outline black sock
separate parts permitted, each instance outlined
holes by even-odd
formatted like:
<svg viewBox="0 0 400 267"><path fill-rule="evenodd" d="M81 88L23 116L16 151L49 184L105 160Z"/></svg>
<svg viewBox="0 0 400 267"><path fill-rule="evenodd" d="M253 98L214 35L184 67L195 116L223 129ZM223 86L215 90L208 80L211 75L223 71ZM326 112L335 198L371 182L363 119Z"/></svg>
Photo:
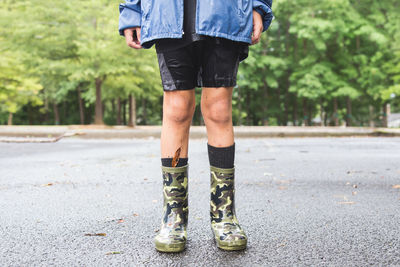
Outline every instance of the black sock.
<svg viewBox="0 0 400 267"><path fill-rule="evenodd" d="M235 142L232 146L226 147L215 147L208 144L208 152L210 165L219 168L233 168L234 166L235 146Z"/></svg>
<svg viewBox="0 0 400 267"><path fill-rule="evenodd" d="M172 162L173 158L161 158L161 160L162 166L167 167L172 167ZM184 166L188 164L188 158L179 158L178 163L176 167L180 167Z"/></svg>

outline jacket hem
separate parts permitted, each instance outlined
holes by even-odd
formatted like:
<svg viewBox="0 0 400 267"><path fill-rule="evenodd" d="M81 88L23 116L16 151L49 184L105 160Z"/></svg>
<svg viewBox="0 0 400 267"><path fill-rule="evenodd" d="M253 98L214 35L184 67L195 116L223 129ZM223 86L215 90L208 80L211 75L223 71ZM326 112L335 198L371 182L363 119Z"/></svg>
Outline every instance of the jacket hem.
<svg viewBox="0 0 400 267"><path fill-rule="evenodd" d="M244 42L251 44L251 38L243 36L239 36L231 35L224 33L216 32L212 32L202 31L200 30L196 32L199 34L204 35L205 35L213 37L220 37L235 41Z"/></svg>
<svg viewBox="0 0 400 267"><path fill-rule="evenodd" d="M178 33L172 34L174 33L160 33L149 37L143 38L141 41L142 44L141 44L143 48L147 48L145 49L151 48L151 46L153 46L155 40L160 39L170 38L174 39L178 39L182 38L182 34Z"/></svg>
<svg viewBox="0 0 400 267"><path fill-rule="evenodd" d="M152 37L143 38L141 43L142 47L148 49L152 47L155 42L155 40L160 39L168 38L177 39L182 38L182 34L162 33L161 33L151 36ZM214 37L219 37L235 41L249 43L247 44L251 44L251 38L242 36L238 36L230 35L225 33L213 32L201 31L197 31L197 35L198 34Z"/></svg>

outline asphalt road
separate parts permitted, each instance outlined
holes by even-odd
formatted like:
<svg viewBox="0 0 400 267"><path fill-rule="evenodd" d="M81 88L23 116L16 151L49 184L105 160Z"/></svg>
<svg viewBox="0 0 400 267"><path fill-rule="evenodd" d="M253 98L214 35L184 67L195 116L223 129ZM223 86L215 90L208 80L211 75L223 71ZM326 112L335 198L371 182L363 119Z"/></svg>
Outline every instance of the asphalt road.
<svg viewBox="0 0 400 267"><path fill-rule="evenodd" d="M262 265L277 266L300 265L327 266L364 266L369 265L400 266L400 138L301 138L297 139L236 139L237 194L236 205L238 218L249 237L248 250L241 252L225 252L215 248L209 223L209 178L206 139L191 140L189 156L189 185L190 203L188 241L187 249L179 254L163 254L155 251L152 240L159 226L162 209L160 154L158 139L125 140L95 140L67 139L51 144L0 144L0 266L165 266L255 266ZM86 236L103 232L106 236Z"/></svg>

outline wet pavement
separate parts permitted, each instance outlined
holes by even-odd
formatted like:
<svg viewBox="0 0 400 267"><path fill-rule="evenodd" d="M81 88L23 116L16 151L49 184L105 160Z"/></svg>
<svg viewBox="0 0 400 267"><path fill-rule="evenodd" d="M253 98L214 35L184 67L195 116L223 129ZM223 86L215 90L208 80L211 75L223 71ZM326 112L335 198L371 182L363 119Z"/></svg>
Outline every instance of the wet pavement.
<svg viewBox="0 0 400 267"><path fill-rule="evenodd" d="M162 209L162 190L159 139L90 140L78 139L64 139L57 143L47 144L0 144L0 266L190 266L279 266L298 265L331 266L400 265L400 138L300 138L236 139L236 206L238 218L249 237L248 249L241 252L225 252L215 248L209 222L209 175L206 139L190 140L189 165L189 225L187 250L178 254L165 254L155 251L152 240L159 226Z"/></svg>

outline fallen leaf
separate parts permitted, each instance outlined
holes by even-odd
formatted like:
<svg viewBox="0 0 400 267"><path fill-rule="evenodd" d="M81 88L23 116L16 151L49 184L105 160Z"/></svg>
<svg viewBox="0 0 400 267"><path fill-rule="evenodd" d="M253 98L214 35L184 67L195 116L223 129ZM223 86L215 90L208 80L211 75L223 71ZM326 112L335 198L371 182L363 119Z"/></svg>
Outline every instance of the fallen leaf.
<svg viewBox="0 0 400 267"><path fill-rule="evenodd" d="M338 204L346 204L349 205L354 204L357 202L349 201L346 201L342 202L338 202Z"/></svg>
<svg viewBox="0 0 400 267"><path fill-rule="evenodd" d="M395 189L400 189L400 185L393 185L392 188Z"/></svg>
<svg viewBox="0 0 400 267"><path fill-rule="evenodd" d="M282 244L278 244L277 247L282 247L286 246L286 243L280 243Z"/></svg>
<svg viewBox="0 0 400 267"><path fill-rule="evenodd" d="M106 233L87 233L89 234L85 234L85 236L106 236Z"/></svg>
<svg viewBox="0 0 400 267"><path fill-rule="evenodd" d="M140 215L138 213L134 213L133 215L134 217L138 217Z"/></svg>
<svg viewBox="0 0 400 267"><path fill-rule="evenodd" d="M51 186L54 184L52 183L46 183L48 184L43 184L41 185L42 187Z"/></svg>
<svg viewBox="0 0 400 267"><path fill-rule="evenodd" d="M179 161L179 159L181 151L181 147L179 147L175 153L175 154L172 160L172 167L176 167Z"/></svg>
<svg viewBox="0 0 400 267"><path fill-rule="evenodd" d="M106 255L111 255L120 254L122 253L117 251L114 251L106 253Z"/></svg>

